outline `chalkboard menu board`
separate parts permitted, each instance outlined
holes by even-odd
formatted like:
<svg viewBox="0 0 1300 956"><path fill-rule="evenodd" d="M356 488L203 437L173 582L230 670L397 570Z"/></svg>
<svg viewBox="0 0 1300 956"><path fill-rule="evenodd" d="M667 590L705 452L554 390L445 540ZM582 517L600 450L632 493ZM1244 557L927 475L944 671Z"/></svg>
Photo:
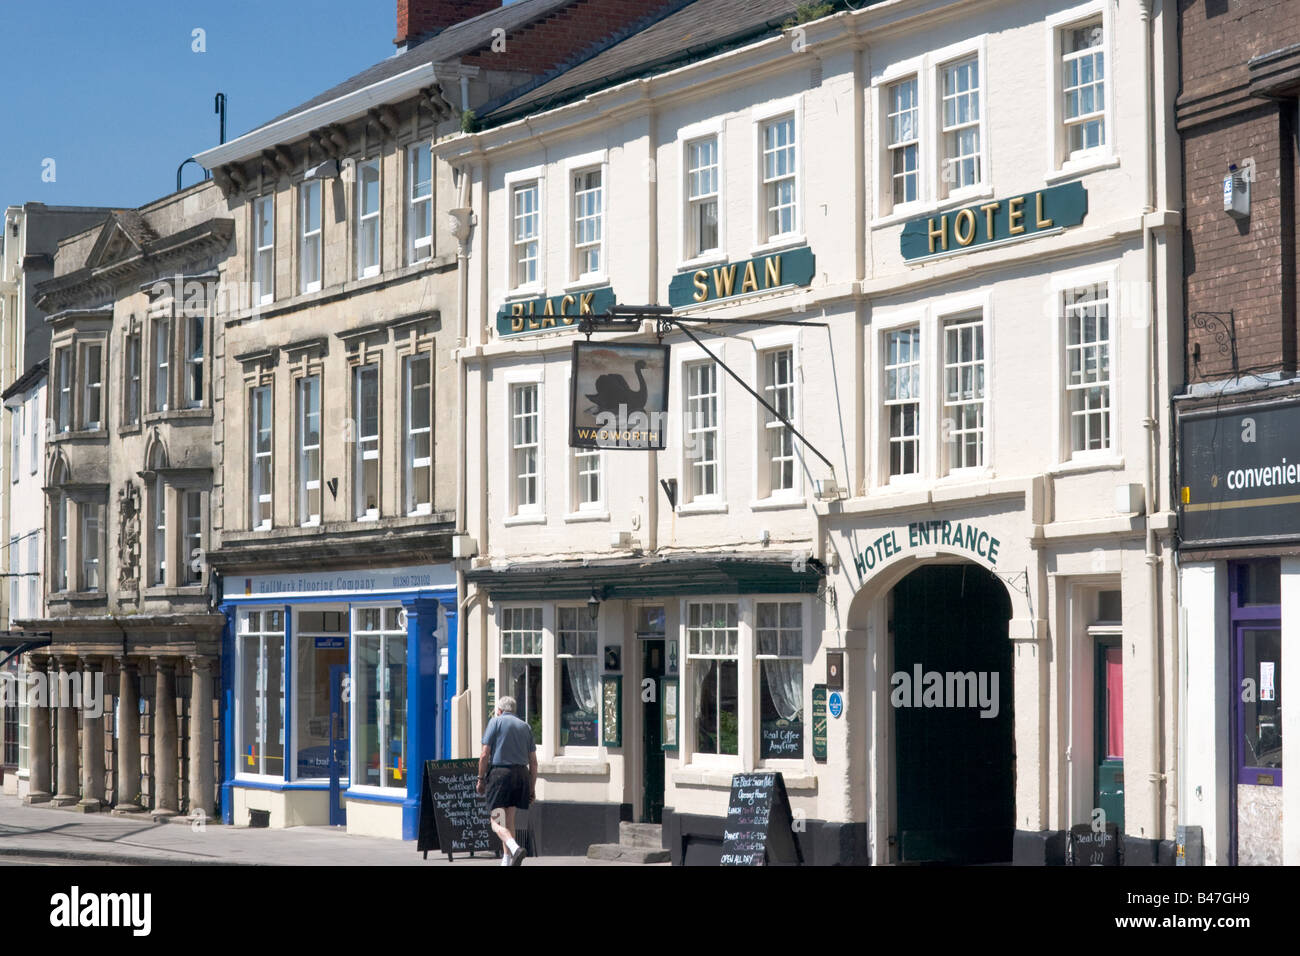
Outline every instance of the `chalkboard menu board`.
<svg viewBox="0 0 1300 956"><path fill-rule="evenodd" d="M725 866L799 865L803 863L802 852L794 837L793 818L782 774L778 772L733 774L720 863Z"/></svg>
<svg viewBox="0 0 1300 956"><path fill-rule="evenodd" d="M425 762L417 847L427 859L428 850L440 850L453 860L453 853L499 853L500 842L491 828L485 797L476 793L478 761L473 759Z"/></svg>
<svg viewBox="0 0 1300 956"><path fill-rule="evenodd" d="M1070 833L1070 861L1072 866L1120 866L1119 840L1118 827L1113 823L1107 823L1103 830L1094 830L1090 824L1083 824L1072 827Z"/></svg>

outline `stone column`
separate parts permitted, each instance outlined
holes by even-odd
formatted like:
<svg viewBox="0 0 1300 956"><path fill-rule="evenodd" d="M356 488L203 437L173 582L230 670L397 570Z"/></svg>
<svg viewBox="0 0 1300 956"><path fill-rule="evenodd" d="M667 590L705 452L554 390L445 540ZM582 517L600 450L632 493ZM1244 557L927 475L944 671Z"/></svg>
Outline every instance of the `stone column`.
<svg viewBox="0 0 1300 956"><path fill-rule="evenodd" d="M138 685L138 670L136 664L124 657L120 665L119 674L118 755L117 759L114 814L121 815L141 812L143 808L138 801L140 770L140 731Z"/></svg>
<svg viewBox="0 0 1300 956"><path fill-rule="evenodd" d="M191 668L191 694L189 748L189 810L192 817L201 813L207 818L213 814L215 776L213 757L212 659L196 655L190 658Z"/></svg>
<svg viewBox="0 0 1300 956"><path fill-rule="evenodd" d="M84 657L80 662L81 673L79 677L81 688L82 797L76 806L81 812L98 812L104 805L104 739L102 709L104 703L102 666L98 660Z"/></svg>
<svg viewBox="0 0 1300 956"><path fill-rule="evenodd" d="M152 815L157 820L166 819L179 814L179 772L176 705L175 707L175 664L166 658L155 658L154 738L154 773L156 796Z"/></svg>
<svg viewBox="0 0 1300 956"><path fill-rule="evenodd" d="M50 685L51 704L57 706L57 768L56 793L51 802L55 806L73 806L79 801L79 743L77 729L77 714L74 705L74 688L77 682L73 672L75 659L59 658L56 663L57 678Z"/></svg>
<svg viewBox="0 0 1300 956"><path fill-rule="evenodd" d="M32 669L28 675L28 684L25 689L29 707L29 790L24 803L31 804L48 803L52 794L50 755L51 714L48 681L49 663L47 659L32 658Z"/></svg>

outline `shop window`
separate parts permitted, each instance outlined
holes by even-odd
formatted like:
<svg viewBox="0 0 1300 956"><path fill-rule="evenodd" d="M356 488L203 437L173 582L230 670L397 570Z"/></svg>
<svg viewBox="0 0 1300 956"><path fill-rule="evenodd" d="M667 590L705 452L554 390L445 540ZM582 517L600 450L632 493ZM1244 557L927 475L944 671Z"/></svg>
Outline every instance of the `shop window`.
<svg viewBox="0 0 1300 956"><path fill-rule="evenodd" d="M696 743L696 753L738 755L739 728L738 672L739 634L738 605L734 603L693 603L688 604L687 645L690 673L690 687L694 694Z"/></svg>
<svg viewBox="0 0 1300 956"><path fill-rule="evenodd" d="M322 189L320 180L309 180L302 183L299 188L300 213L299 264L299 291L304 294L319 291L322 283L322 253L323 249L322 218Z"/></svg>
<svg viewBox="0 0 1300 956"><path fill-rule="evenodd" d="M249 610L242 615L238 646L238 712L236 773L284 777L284 641L283 612L279 610Z"/></svg>
<svg viewBox="0 0 1300 956"><path fill-rule="evenodd" d="M586 607L559 607L557 611L557 656L559 667L560 719L560 746L597 746L599 742L598 729L598 691L597 622Z"/></svg>
<svg viewBox="0 0 1300 956"><path fill-rule="evenodd" d="M758 602L755 608L755 652L759 668L760 708L760 758L802 758L804 750L803 639L803 606L796 602Z"/></svg>
<svg viewBox="0 0 1300 956"><path fill-rule="evenodd" d="M357 250L357 278L364 278L376 275L380 272L380 222L381 200L379 160L374 159L356 164L357 188L356 199L357 221L356 246Z"/></svg>
<svg viewBox="0 0 1300 956"><path fill-rule="evenodd" d="M539 385L535 383L511 385L511 439L512 513L517 514L539 511L540 455L540 426Z"/></svg>
<svg viewBox="0 0 1300 956"><path fill-rule="evenodd" d="M359 608L354 611L354 637L357 661L354 720L357 737L354 744L354 783L369 786L405 788L407 767L406 670L406 631L405 612L399 607Z"/></svg>
<svg viewBox="0 0 1300 956"><path fill-rule="evenodd" d="M348 660L346 611L298 610L294 632L296 648L293 717L296 749L294 779L324 778L329 775L331 732L329 724L331 709L331 668L347 668ZM347 732L343 726L336 728L336 736L345 737Z"/></svg>
<svg viewBox="0 0 1300 956"><path fill-rule="evenodd" d="M781 419L762 408L761 417L763 424L760 456L767 464L764 475L760 475L760 497L768 497L796 490L796 461L793 432ZM793 422L795 411L795 370L792 347L766 350L760 353L763 398L788 421Z"/></svg>
<svg viewBox="0 0 1300 956"><path fill-rule="evenodd" d="M719 386L717 365L711 361L688 365L686 369L686 389L687 437L686 448L688 469L686 502L720 495L720 473Z"/></svg>
<svg viewBox="0 0 1300 956"><path fill-rule="evenodd" d="M17 750L16 761L17 767L20 773L29 770L30 764L30 710L27 704L27 695L19 697L18 704ZM19 680L22 686L29 686L29 672L25 666L20 668L18 675Z"/></svg>
<svg viewBox="0 0 1300 956"><path fill-rule="evenodd" d="M18 762L19 712L18 701L11 695L5 695L3 703L3 748L0 754L0 763L7 767L17 768ZM11 675L5 674L3 679L7 681Z"/></svg>
<svg viewBox="0 0 1300 956"><path fill-rule="evenodd" d="M542 744L543 701L542 686L543 625L541 607L503 608L501 612L501 660L503 692L498 696L513 696L516 701L516 716L530 724L535 744Z"/></svg>
<svg viewBox="0 0 1300 956"><path fill-rule="evenodd" d="M1066 326L1066 377L1067 409L1071 451L1075 454L1108 450L1111 445L1110 335L1108 285L1099 284L1065 291L1064 306Z"/></svg>
<svg viewBox="0 0 1300 956"><path fill-rule="evenodd" d="M409 515L431 514L432 508L432 493L433 475L431 358L428 352L407 357L404 362L404 397L405 445L403 481L405 492L405 513Z"/></svg>
<svg viewBox="0 0 1300 956"><path fill-rule="evenodd" d="M598 168L577 173L573 177L573 220L571 225L573 240L573 259L571 279L579 280L600 274L603 269L603 188L602 170Z"/></svg>
<svg viewBox="0 0 1300 956"><path fill-rule="evenodd" d="M373 520L379 517L380 450L379 435L379 369L377 363L354 368L353 406L356 419L356 430L354 454L354 516L356 520Z"/></svg>
<svg viewBox="0 0 1300 956"><path fill-rule="evenodd" d="M249 458L251 463L250 476L250 526L252 530L269 530L272 525L272 407L271 386L257 386L249 391Z"/></svg>
<svg viewBox="0 0 1300 956"><path fill-rule="evenodd" d="M1235 754L1237 781L1241 785L1278 786L1282 784L1282 655L1280 591L1280 561L1272 559L1229 564L1230 608L1232 625L1235 707Z"/></svg>
<svg viewBox="0 0 1300 956"><path fill-rule="evenodd" d="M888 455L888 473L890 477L920 474L920 330L917 326L886 332L885 383L885 413L887 417Z"/></svg>
<svg viewBox="0 0 1300 956"><path fill-rule="evenodd" d="M421 143L407 148L407 208L406 213L407 235L406 251L408 264L428 260L432 254L432 172L430 147L428 143Z"/></svg>
<svg viewBox="0 0 1300 956"><path fill-rule="evenodd" d="M253 205L254 250L253 257L253 306L272 303L274 296L274 244L275 240L274 213L274 194L255 198Z"/></svg>
<svg viewBox="0 0 1300 956"><path fill-rule="evenodd" d="M521 288L538 282L539 276L540 225L539 184L535 181L514 187L512 194L512 271L513 287Z"/></svg>
<svg viewBox="0 0 1300 956"><path fill-rule="evenodd" d="M981 158L981 135L982 121L979 59L974 56L939 67L942 94L941 111L941 133L943 148L943 161L941 171L942 191L945 196L957 190L982 183Z"/></svg>
<svg viewBox="0 0 1300 956"><path fill-rule="evenodd" d="M985 461L985 375L984 326L982 313L945 322L944 329L944 428L948 470L982 467Z"/></svg>
<svg viewBox="0 0 1300 956"><path fill-rule="evenodd" d="M798 227L797 174L797 151L795 118L791 115L764 123L762 127L762 171L763 199L765 212L763 240L768 241L796 233Z"/></svg>
<svg viewBox="0 0 1300 956"><path fill-rule="evenodd" d="M892 204L896 206L916 201L919 197L919 136L918 79L914 76L887 87L887 139L892 189Z"/></svg>
<svg viewBox="0 0 1300 956"><path fill-rule="evenodd" d="M720 207L719 145L717 135L691 142L686 145L688 222L687 231L687 258L693 258L716 252L720 249L719 211Z"/></svg>
<svg viewBox="0 0 1300 956"><path fill-rule="evenodd" d="M299 523L305 527L319 524L321 516L321 486L320 379L319 374L298 379L297 384L298 482L297 506Z"/></svg>

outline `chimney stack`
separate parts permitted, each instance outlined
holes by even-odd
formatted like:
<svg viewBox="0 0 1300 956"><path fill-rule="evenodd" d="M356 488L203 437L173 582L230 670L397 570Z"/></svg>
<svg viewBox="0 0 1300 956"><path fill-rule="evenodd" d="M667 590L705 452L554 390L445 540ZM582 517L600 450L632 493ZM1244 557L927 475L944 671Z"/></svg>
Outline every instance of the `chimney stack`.
<svg viewBox="0 0 1300 956"><path fill-rule="evenodd" d="M452 25L498 8L502 5L502 0L397 0L396 11L397 35L393 42L399 47L408 48Z"/></svg>

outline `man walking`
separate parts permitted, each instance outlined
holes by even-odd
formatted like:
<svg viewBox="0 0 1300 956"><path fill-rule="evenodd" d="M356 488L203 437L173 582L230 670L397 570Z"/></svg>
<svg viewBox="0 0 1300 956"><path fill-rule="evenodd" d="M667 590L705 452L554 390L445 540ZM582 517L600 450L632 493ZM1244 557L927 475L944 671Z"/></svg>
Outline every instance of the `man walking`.
<svg viewBox="0 0 1300 956"><path fill-rule="evenodd" d="M526 853L514 838L516 809L527 809L534 798L538 767L532 730L529 724L515 716L515 699L506 695L499 700L495 715L488 723L482 739L483 748L479 762L477 792L486 795L492 828L503 844L502 866L519 866Z"/></svg>

